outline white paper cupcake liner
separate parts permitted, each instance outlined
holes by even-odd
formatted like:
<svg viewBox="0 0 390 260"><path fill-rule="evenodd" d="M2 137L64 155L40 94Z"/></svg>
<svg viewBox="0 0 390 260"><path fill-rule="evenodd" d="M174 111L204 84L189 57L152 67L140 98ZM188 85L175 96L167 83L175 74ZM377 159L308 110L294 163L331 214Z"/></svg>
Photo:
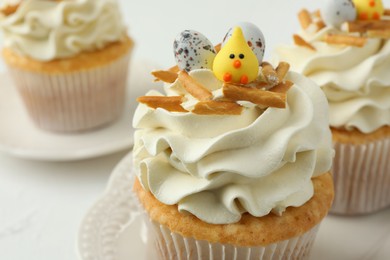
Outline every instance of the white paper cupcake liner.
<svg viewBox="0 0 390 260"><path fill-rule="evenodd" d="M13 67L9 67L9 71L12 76L29 114L37 126L48 131L61 132L68 132L83 131L101 126L109 123L119 117L123 111L125 96L128 68L130 53L106 65L91 69L80 71L60 74L38 73L21 70Z"/></svg>
<svg viewBox="0 0 390 260"><path fill-rule="evenodd" d="M319 224L301 236L296 237L266 246L250 247L243 247L226 244L214 243L210 243L206 241L197 240L193 238L184 237L176 233L171 232L168 228L154 221L151 221L148 216L145 216L145 220L149 229L149 245L154 245L157 251L157 255L162 259L171 260L182 260L186 259L197 260L211 259L216 260L240 260L244 259L269 260L283 259L287 260L298 259L308 259L310 252L318 230Z"/></svg>
<svg viewBox="0 0 390 260"><path fill-rule="evenodd" d="M390 138L384 139L366 144L356 145L337 143L334 144L336 155L334 161L332 170L335 188L335 198L330 213L350 215L359 214L365 214L377 211L383 208L390 206Z"/></svg>

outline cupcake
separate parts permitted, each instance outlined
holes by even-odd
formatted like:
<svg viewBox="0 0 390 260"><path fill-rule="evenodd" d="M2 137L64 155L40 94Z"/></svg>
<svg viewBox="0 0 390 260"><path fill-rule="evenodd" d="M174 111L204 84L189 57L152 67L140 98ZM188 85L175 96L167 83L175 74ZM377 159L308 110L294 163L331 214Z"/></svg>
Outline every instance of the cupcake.
<svg viewBox="0 0 390 260"><path fill-rule="evenodd" d="M319 84L327 97L329 104L330 125L333 135L333 141L336 152L332 170L335 184L335 199L331 212L348 215L371 213L390 206L390 79L388 71L390 64L390 36L386 28L390 28L390 22L384 15L383 7L379 1L373 1L373 7L356 0L356 8L352 1L329 1L320 10L312 13L306 10L301 11L299 15L302 27L301 31L294 36L295 45L288 45L280 46L276 51L278 59L289 62L293 70L303 74Z"/></svg>
<svg viewBox="0 0 390 260"><path fill-rule="evenodd" d="M133 155L135 180L134 191L139 201L152 235L150 239L155 246L161 259L251 259L304 259L308 257L314 239L322 219L326 216L333 198L333 183L329 172L333 155L328 119L326 98L316 84L299 74L290 72L288 63L282 63L275 69L268 63L262 61L265 46L263 34L254 24L242 23L229 30L221 46L214 47L204 35L192 30L186 30L179 34L174 43L174 49L177 66L167 70L152 72L157 79L164 81L165 95L158 91L152 91L137 99L140 103L135 112L133 125L136 129Z"/></svg>
<svg viewBox="0 0 390 260"><path fill-rule="evenodd" d="M118 118L121 114L124 106L128 66L133 43L126 33L126 28L122 21L118 5L115 0L79 0L67 1L27 0L13 5L3 6L0 16L0 27L3 32L4 39L3 58L18 90L24 102L26 109L36 126L42 129L55 132L76 132L89 130L106 125Z"/></svg>

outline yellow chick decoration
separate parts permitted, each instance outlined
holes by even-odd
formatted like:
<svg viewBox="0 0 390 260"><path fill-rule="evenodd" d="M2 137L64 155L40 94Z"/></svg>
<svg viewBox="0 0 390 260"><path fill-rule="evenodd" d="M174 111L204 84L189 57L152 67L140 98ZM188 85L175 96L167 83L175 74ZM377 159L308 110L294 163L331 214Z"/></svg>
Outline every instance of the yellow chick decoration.
<svg viewBox="0 0 390 260"><path fill-rule="evenodd" d="M215 58L213 65L213 71L216 77L220 80L226 82L245 84L255 80L257 78L259 69L259 64L256 56L248 45L246 40L240 27L235 27L232 36L225 45L221 49Z"/></svg>
<svg viewBox="0 0 390 260"><path fill-rule="evenodd" d="M384 13L384 8L383 4L381 0L353 0L357 10L359 20L379 20L382 16Z"/></svg>

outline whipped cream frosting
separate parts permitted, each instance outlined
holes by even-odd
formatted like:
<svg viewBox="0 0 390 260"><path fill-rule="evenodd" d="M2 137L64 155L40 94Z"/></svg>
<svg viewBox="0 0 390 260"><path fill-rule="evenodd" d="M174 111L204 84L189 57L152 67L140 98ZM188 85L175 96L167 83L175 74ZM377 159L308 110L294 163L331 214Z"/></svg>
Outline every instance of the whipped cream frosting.
<svg viewBox="0 0 390 260"><path fill-rule="evenodd" d="M332 45L321 41L325 34L330 33L341 33L336 29L327 27L316 33L304 32L300 32L301 36L315 47L316 52L304 47L287 45L280 46L276 50L277 59L289 62L292 67L292 69L307 76L319 84L325 93L329 102L330 125L337 128L344 128L348 130L357 129L364 133L369 133L378 129L383 126L390 125L390 74L388 71L390 67L390 41L369 38L364 47L356 47L341 45Z"/></svg>
<svg viewBox="0 0 390 260"><path fill-rule="evenodd" d="M93 51L104 48L110 43L122 40L126 37L126 29L123 23L117 2L114 0L81 0L63 1L33 0L27 0L22 2L20 6L14 14L7 16L0 16L0 27L4 34L4 46L12 49L17 53L42 61L47 61L62 58L72 57L84 51Z"/></svg>
<svg viewBox="0 0 390 260"><path fill-rule="evenodd" d="M133 126L138 129L135 133L134 156L135 171L144 189L151 192L160 202L170 205L177 205L180 212L193 214L203 221L214 224L227 224L239 221L244 211L259 218L270 213L281 214L289 206L300 207L313 196L313 187L311 178L326 172L330 169L333 153L331 146L331 135L328 127L328 114L326 98L318 86L310 80L296 73L290 72L286 78L296 84L288 91L286 109L269 108L264 111L255 106L246 104L241 115L197 115L190 112L185 113L171 112L159 108L153 109L139 103L134 116ZM217 96L222 84L209 69L190 71L191 76L210 90ZM167 95L188 95L180 82L165 85ZM146 95L163 95L155 90Z"/></svg>

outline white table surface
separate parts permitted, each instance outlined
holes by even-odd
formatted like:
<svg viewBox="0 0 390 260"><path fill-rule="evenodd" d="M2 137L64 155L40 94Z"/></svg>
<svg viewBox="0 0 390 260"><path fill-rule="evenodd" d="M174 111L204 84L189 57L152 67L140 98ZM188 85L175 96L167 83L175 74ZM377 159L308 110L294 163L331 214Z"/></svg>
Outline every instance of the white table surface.
<svg viewBox="0 0 390 260"><path fill-rule="evenodd" d="M81 219L89 208L99 197L105 189L111 170L128 151L123 151L111 155L82 161L70 162L55 162L33 161L9 156L5 153L0 153L0 259L76 259L75 241ZM267 43L266 58L270 57L271 51L278 43L291 42L291 36L299 27L296 17L297 12L304 6L313 11L324 1L297 0L293 1L275 0L239 1L235 0L215 1L200 0L192 2L180 0L160 1L145 0L141 1L120 0L130 34L135 40L137 45L135 51L134 59L147 59L167 68L174 63L172 47L173 38L183 29L194 29L203 33L214 43L220 42L229 26L241 21L250 21L258 25L265 34ZM324 222L315 245L315 252L313 259L320 255L328 255L330 259L355 259L356 255L350 254L351 250L359 250L360 259L390 259L390 210L386 210L374 215L356 218L346 218L330 216ZM340 236L345 236L345 229L356 230L354 238L340 241ZM5 71L3 64L0 64L0 73ZM390 7L390 0L384 0L385 5ZM7 123L0 118L0 126ZM332 236L339 238L334 240Z"/></svg>

